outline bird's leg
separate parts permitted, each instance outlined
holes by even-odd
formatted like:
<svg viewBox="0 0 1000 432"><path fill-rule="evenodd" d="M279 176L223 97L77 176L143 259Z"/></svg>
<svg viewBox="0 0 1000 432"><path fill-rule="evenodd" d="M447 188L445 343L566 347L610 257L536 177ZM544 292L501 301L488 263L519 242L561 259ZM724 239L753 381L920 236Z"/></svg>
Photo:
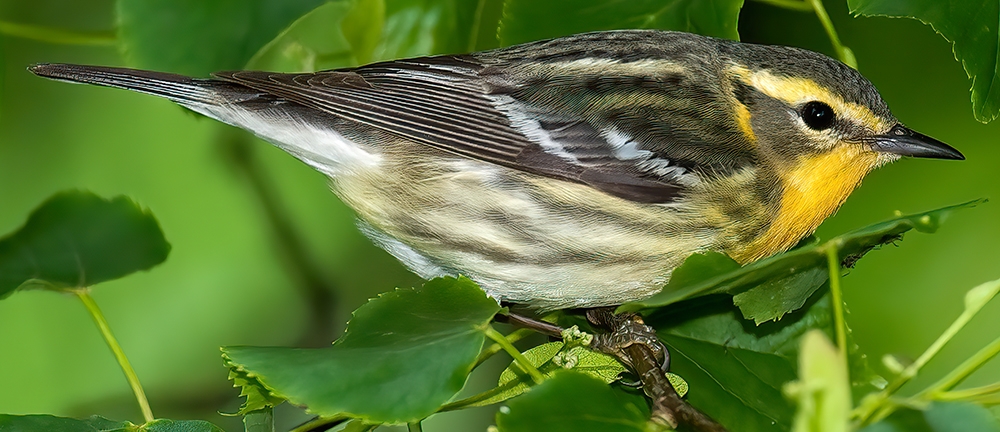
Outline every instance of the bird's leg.
<svg viewBox="0 0 1000 432"><path fill-rule="evenodd" d="M668 372L670 360L669 353L664 344L659 341L653 328L645 324L639 315L632 313L614 314L614 308L595 308L586 310L586 317L590 323L610 331L609 333L596 335L591 347L594 349L616 357L631 369L635 371L635 365L626 353L627 348L636 344L645 346L653 355L663 372Z"/></svg>
<svg viewBox="0 0 1000 432"><path fill-rule="evenodd" d="M693 430L703 432L726 432L725 428L681 399L666 376L666 371L669 367L669 354L663 343L659 341L653 328L645 324L640 316L632 313L614 314L614 308L589 309L586 314L588 321L597 326L609 329L610 333L596 335L590 347L613 356L625 365L639 377L643 390L653 401L652 420L675 429L680 423Z"/></svg>
<svg viewBox="0 0 1000 432"><path fill-rule="evenodd" d="M548 336L562 339L562 333L565 329L557 325L514 313L509 313L505 315L501 314L496 315L494 321L507 323L518 327L527 328Z"/></svg>
<svg viewBox="0 0 1000 432"><path fill-rule="evenodd" d="M621 362L639 377L643 390L653 401L652 420L675 429L680 424L688 426L692 430L703 432L726 432L725 428L681 399L666 376L666 372L669 367L669 354L665 346L659 341L653 328L645 324L636 313L613 314L614 308L600 308L586 310L587 320L596 326L609 330L610 333L594 335L590 348L611 355ZM561 338L565 329L556 325L513 313L505 315L496 315L495 320L520 327L532 329L540 333L557 338Z"/></svg>
<svg viewBox="0 0 1000 432"><path fill-rule="evenodd" d="M596 308L586 310L586 315L589 322L611 332L596 335L591 345L592 349L609 354L620 360L627 366L634 369L633 365L624 353L626 348L634 344L640 344L646 346L653 354L664 373L669 370L669 354L665 346L656 337L655 330L645 324L637 314L613 314L614 308ZM495 320L513 325L518 327L527 328L548 336L561 339L565 329L557 325L514 313L509 313L505 315L496 315Z"/></svg>

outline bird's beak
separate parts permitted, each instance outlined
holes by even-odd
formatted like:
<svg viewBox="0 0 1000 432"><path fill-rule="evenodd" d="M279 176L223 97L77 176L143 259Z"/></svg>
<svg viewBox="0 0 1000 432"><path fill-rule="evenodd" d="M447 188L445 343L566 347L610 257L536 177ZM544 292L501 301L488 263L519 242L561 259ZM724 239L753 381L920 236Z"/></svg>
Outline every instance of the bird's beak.
<svg viewBox="0 0 1000 432"><path fill-rule="evenodd" d="M920 158L932 158L958 160L966 159L958 150L940 141L909 129L901 124L896 124L886 134L875 136L872 145L874 150L881 152Z"/></svg>

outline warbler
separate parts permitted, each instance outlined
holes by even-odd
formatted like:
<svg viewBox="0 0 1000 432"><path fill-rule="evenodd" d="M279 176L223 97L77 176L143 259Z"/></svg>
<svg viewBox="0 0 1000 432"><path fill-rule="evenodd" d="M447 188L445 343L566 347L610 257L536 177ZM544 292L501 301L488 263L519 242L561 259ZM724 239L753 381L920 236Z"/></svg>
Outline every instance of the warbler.
<svg viewBox="0 0 1000 432"><path fill-rule="evenodd" d="M719 251L744 264L786 250L813 231L840 206L871 170L905 156L963 160L958 150L903 126L892 114L874 86L855 70L822 54L792 47L757 45L670 31L625 30L587 33L482 52L395 60L346 69L290 74L250 71L217 72L206 80L159 72L92 66L41 63L30 67L32 73L53 79L117 87L163 97L206 116L253 132L330 177L333 192L356 212L363 233L422 277L465 274L497 299L545 310L615 305L656 294L667 282L673 269L694 252Z"/></svg>

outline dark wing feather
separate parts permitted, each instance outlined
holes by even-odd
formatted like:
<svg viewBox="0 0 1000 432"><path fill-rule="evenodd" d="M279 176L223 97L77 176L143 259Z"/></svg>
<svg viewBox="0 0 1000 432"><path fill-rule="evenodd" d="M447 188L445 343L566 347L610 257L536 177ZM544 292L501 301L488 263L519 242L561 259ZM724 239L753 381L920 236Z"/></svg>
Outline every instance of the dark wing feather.
<svg viewBox="0 0 1000 432"><path fill-rule="evenodd" d="M542 107L522 106L516 100L506 109L498 100L506 95L500 94L479 75L483 68L474 58L462 56L444 56L378 63L354 69L299 74L285 74L250 71L222 72L213 75L219 79L236 83L309 107L393 133L437 149L529 172L585 184L614 195L638 202L667 202L679 196L682 186L671 175L658 175L642 168L640 160L616 157L599 128L573 113L555 111ZM525 133L525 122L529 122L532 133Z"/></svg>

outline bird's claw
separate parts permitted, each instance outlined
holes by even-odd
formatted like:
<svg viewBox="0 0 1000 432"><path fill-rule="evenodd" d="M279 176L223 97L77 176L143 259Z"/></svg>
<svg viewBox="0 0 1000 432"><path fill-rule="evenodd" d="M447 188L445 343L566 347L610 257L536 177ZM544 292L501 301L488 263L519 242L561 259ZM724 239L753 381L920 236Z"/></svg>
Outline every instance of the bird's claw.
<svg viewBox="0 0 1000 432"><path fill-rule="evenodd" d="M592 309L587 312L587 319L593 324L607 328L611 332L596 335L591 345L594 349L613 356L621 361L630 369L635 369L631 359L625 352L626 348L636 344L643 345L651 351L665 373L669 370L670 362L669 352L665 346L657 337L654 329L644 323L639 314L627 313L615 315L612 309ZM622 382L626 385L630 384Z"/></svg>

